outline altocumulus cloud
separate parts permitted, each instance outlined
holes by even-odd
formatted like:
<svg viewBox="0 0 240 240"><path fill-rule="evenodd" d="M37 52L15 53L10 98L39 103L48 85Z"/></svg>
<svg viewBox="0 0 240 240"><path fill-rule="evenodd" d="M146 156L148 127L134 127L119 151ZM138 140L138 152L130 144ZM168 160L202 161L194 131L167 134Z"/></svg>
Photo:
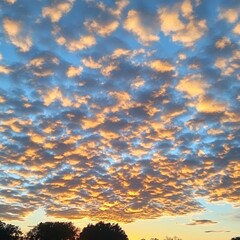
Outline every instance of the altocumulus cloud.
<svg viewBox="0 0 240 240"><path fill-rule="evenodd" d="M201 196L211 201L227 201L235 205L239 204L239 182L240 120L239 32L238 6L232 1L223 4L219 1L195 1L185 0L170 4L164 1L152 1L154 8L146 4L141 5L136 1L120 1L104 3L94 1L59 1L57 5L50 1L38 1L31 4L27 1L9 0L0 2L2 14L0 20L1 34L0 59L0 168L0 217L5 220L22 219L37 208L44 207L48 215L57 217L103 219L129 222L142 218L154 218L165 215L180 215L205 210L198 200ZM194 220L187 225L216 224L210 220Z"/></svg>

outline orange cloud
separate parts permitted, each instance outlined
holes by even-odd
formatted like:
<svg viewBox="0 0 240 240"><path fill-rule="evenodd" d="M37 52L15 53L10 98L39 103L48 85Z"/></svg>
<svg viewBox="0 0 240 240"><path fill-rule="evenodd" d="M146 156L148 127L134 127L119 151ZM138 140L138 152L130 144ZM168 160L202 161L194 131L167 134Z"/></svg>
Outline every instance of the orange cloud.
<svg viewBox="0 0 240 240"><path fill-rule="evenodd" d="M150 62L149 66L154 70L158 72L169 72L174 70L175 68L174 66L167 61L163 60L155 60L151 62Z"/></svg>
<svg viewBox="0 0 240 240"><path fill-rule="evenodd" d="M42 11L42 16L44 17L48 17L53 22L58 22L62 17L62 16L70 11L73 5L74 1L75 0L68 0L64 2L61 2L51 7L44 7Z"/></svg>
<svg viewBox="0 0 240 240"><path fill-rule="evenodd" d="M141 15L140 13L134 10L130 10L128 13L127 19L124 22L124 28L129 31L131 32L138 37L139 41L145 45L149 45L152 42L159 41L159 36L155 35L155 30L154 28L146 27L142 24Z"/></svg>
<svg viewBox="0 0 240 240"><path fill-rule="evenodd" d="M19 49L21 52L25 52L29 51L32 45L32 42L30 36L26 36L24 33L23 27L21 22L20 21L16 21L8 18L4 18L3 21L3 28L8 37L12 44L19 48Z"/></svg>

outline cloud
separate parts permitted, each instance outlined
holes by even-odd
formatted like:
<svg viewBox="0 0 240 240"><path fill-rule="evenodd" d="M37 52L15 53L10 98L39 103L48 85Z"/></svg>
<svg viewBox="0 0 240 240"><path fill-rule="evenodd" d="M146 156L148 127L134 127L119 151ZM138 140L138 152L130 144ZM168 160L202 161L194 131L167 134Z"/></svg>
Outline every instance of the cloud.
<svg viewBox="0 0 240 240"><path fill-rule="evenodd" d="M229 22L229 23L233 23L236 22L237 18L238 20L238 11L237 9L233 9L229 8L230 9L225 9L220 11L219 15L219 19L223 19Z"/></svg>
<svg viewBox="0 0 240 240"><path fill-rule="evenodd" d="M95 20L91 21L85 21L84 24L88 31L90 31L92 33L96 33L101 36L105 37L111 34L116 30L119 24L117 21L115 21L107 23L102 23L98 22Z"/></svg>
<svg viewBox="0 0 240 240"><path fill-rule="evenodd" d="M188 223L187 225L192 225L190 226L199 225L205 225L216 224L217 222L210 220L202 219L204 220L196 220L194 219L193 218L192 223Z"/></svg>
<svg viewBox="0 0 240 240"><path fill-rule="evenodd" d="M118 69L118 64L113 62L114 63L110 63L110 64L106 66L101 69L101 72L104 76L109 77L113 71Z"/></svg>
<svg viewBox="0 0 240 240"><path fill-rule="evenodd" d="M43 1L36 1L33 6L20 1L10 4L4 3L2 24L3 28L0 71L1 76L0 87L0 154L1 162L0 181L0 217L4 220L22 219L38 208L45 208L47 216L64 217L71 219L89 218L93 220L128 222L144 219L208 212L199 199L203 198L212 203L223 201L232 206L239 205L239 139L240 99L239 52L237 41L237 20L223 21L218 16L221 11L235 9L234 2L218 4L184 0L172 3L156 1L138 4L128 1L61 1L52 6ZM206 226L218 223L207 219L194 220L188 224ZM29 37L31 44L26 44Z"/></svg>
<svg viewBox="0 0 240 240"><path fill-rule="evenodd" d="M128 13L126 20L124 22L124 28L129 31L136 35L140 42L145 45L149 45L152 41L153 42L159 41L159 36L155 35L154 32L154 28L148 27L144 27L143 23L142 22L142 17L140 12L134 10L130 10Z"/></svg>
<svg viewBox="0 0 240 240"><path fill-rule="evenodd" d="M207 230L209 231L205 231L205 233L223 233L232 232L230 231L229 231L225 230L227 231L223 230Z"/></svg>
<svg viewBox="0 0 240 240"><path fill-rule="evenodd" d="M159 19L161 27L161 30L167 35L171 33L172 32L177 32L183 30L185 26L179 18L179 16L178 12L174 11L171 11L165 8L166 9L159 9L158 13L159 15Z"/></svg>
<svg viewBox="0 0 240 240"><path fill-rule="evenodd" d="M174 66L167 61L163 60L155 60L151 62L150 63L150 67L154 70L158 72L170 72L174 70L175 69Z"/></svg>
<svg viewBox="0 0 240 240"><path fill-rule="evenodd" d="M94 61L91 56L90 57L82 59L83 64L87 67L89 68L96 69L100 68L102 67L101 63Z"/></svg>
<svg viewBox="0 0 240 240"><path fill-rule="evenodd" d="M29 51L32 45L31 37L29 36L24 36L24 32L23 27L20 21L16 21L8 18L4 18L3 21L3 28L8 37L12 44L19 48L19 49L21 52L25 52Z"/></svg>
<svg viewBox="0 0 240 240"><path fill-rule="evenodd" d="M217 41L215 44L216 48L222 49L226 47L227 46L231 45L231 42L229 38L225 37L222 38L218 40Z"/></svg>
<svg viewBox="0 0 240 240"><path fill-rule="evenodd" d="M181 10L184 17L187 18L191 18L192 14L193 14L193 10L192 5L190 0L184 0L181 6Z"/></svg>
<svg viewBox="0 0 240 240"><path fill-rule="evenodd" d="M240 23L236 24L236 25L233 30L233 34L234 33L239 35L240 33Z"/></svg>
<svg viewBox="0 0 240 240"><path fill-rule="evenodd" d="M73 52L86 49L91 47L95 45L96 44L96 40L94 36L90 35L86 35L80 36L81 37L75 39L73 38L67 38L62 35L61 34L61 29L57 27L53 31L53 35L55 36L55 40L61 47L62 45L64 46L71 52Z"/></svg>
<svg viewBox="0 0 240 240"><path fill-rule="evenodd" d="M57 86L56 88L54 88L45 93L41 93L43 98L44 104L44 105L48 106L54 102L56 101L60 101L64 107L67 107L72 105L71 100L67 97L63 96L62 92L61 91Z"/></svg>
<svg viewBox="0 0 240 240"><path fill-rule="evenodd" d="M162 30L165 35L170 35L173 41L181 42L183 44L188 47L190 47L203 36L207 29L207 24L204 19L198 20L194 18L191 2L186 0L185 0L181 6L180 11L178 5L170 9L168 8L159 8L158 12L159 22ZM180 18L181 14L185 18L186 22L185 24Z"/></svg>
<svg viewBox="0 0 240 240"><path fill-rule="evenodd" d="M201 97L198 102L196 106L197 110L200 112L210 113L223 112L227 109L227 105L224 103L218 101L210 97L206 97Z"/></svg>
<svg viewBox="0 0 240 240"><path fill-rule="evenodd" d="M12 71L9 67L2 65L0 65L0 74L8 74Z"/></svg>
<svg viewBox="0 0 240 240"><path fill-rule="evenodd" d="M67 71L66 73L67 77L71 78L79 75L82 73L83 69L81 66L79 67L70 66Z"/></svg>
<svg viewBox="0 0 240 240"><path fill-rule="evenodd" d="M201 96L205 94L207 89L209 86L209 84L205 81L201 75L197 74L198 75L189 75L180 80L176 88L179 91L187 93L188 96L191 97L196 97Z"/></svg>
<svg viewBox="0 0 240 240"><path fill-rule="evenodd" d="M14 4L16 1L17 0L4 0L9 4Z"/></svg>
<svg viewBox="0 0 240 240"><path fill-rule="evenodd" d="M72 8L74 3L74 0L68 0L64 2L60 2L53 6L48 7L44 7L42 10L42 16L45 17L50 18L50 19L53 23L57 22L61 19L63 15L68 13Z"/></svg>
<svg viewBox="0 0 240 240"><path fill-rule="evenodd" d="M105 12L107 12L114 16L119 18L119 16L120 18L123 11L125 7L126 8L127 5L128 7L129 1L127 0L118 0L116 1L115 2L115 6L116 4L115 8L108 6L106 6L104 2L99 2L97 3L97 7L101 10Z"/></svg>

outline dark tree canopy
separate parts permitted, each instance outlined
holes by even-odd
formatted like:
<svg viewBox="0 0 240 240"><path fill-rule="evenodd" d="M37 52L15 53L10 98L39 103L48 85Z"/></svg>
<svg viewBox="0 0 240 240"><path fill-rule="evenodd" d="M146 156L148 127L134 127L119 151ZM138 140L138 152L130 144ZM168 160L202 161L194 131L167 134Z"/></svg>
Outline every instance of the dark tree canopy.
<svg viewBox="0 0 240 240"><path fill-rule="evenodd" d="M240 240L240 237L235 237L230 240Z"/></svg>
<svg viewBox="0 0 240 240"><path fill-rule="evenodd" d="M7 224L1 221L0 222L0 240L17 240L21 239L22 235L22 233L19 227L11 224Z"/></svg>
<svg viewBox="0 0 240 240"><path fill-rule="evenodd" d="M27 240L76 240L79 234L79 229L74 226L71 222L44 222L46 223L41 223L39 224L27 233Z"/></svg>
<svg viewBox="0 0 240 240"><path fill-rule="evenodd" d="M81 231L79 240L98 240L102 239L113 240L128 240L128 238L126 234L121 228L118 224L113 224L101 222L100 222L95 225L89 224L87 227L83 228L82 233Z"/></svg>

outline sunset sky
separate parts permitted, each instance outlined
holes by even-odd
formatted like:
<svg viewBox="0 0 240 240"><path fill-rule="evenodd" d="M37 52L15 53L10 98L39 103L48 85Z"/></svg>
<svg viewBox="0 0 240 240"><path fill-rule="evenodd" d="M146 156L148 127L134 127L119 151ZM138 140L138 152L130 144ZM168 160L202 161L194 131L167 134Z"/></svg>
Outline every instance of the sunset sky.
<svg viewBox="0 0 240 240"><path fill-rule="evenodd" d="M239 0L102 0L0 0L0 220L18 225L25 231L42 221L73 221L76 226L85 227L88 223L103 220L107 222L119 222L131 240L155 237L162 239L166 236L178 236L186 240L227 240L240 235L240 47Z"/></svg>

